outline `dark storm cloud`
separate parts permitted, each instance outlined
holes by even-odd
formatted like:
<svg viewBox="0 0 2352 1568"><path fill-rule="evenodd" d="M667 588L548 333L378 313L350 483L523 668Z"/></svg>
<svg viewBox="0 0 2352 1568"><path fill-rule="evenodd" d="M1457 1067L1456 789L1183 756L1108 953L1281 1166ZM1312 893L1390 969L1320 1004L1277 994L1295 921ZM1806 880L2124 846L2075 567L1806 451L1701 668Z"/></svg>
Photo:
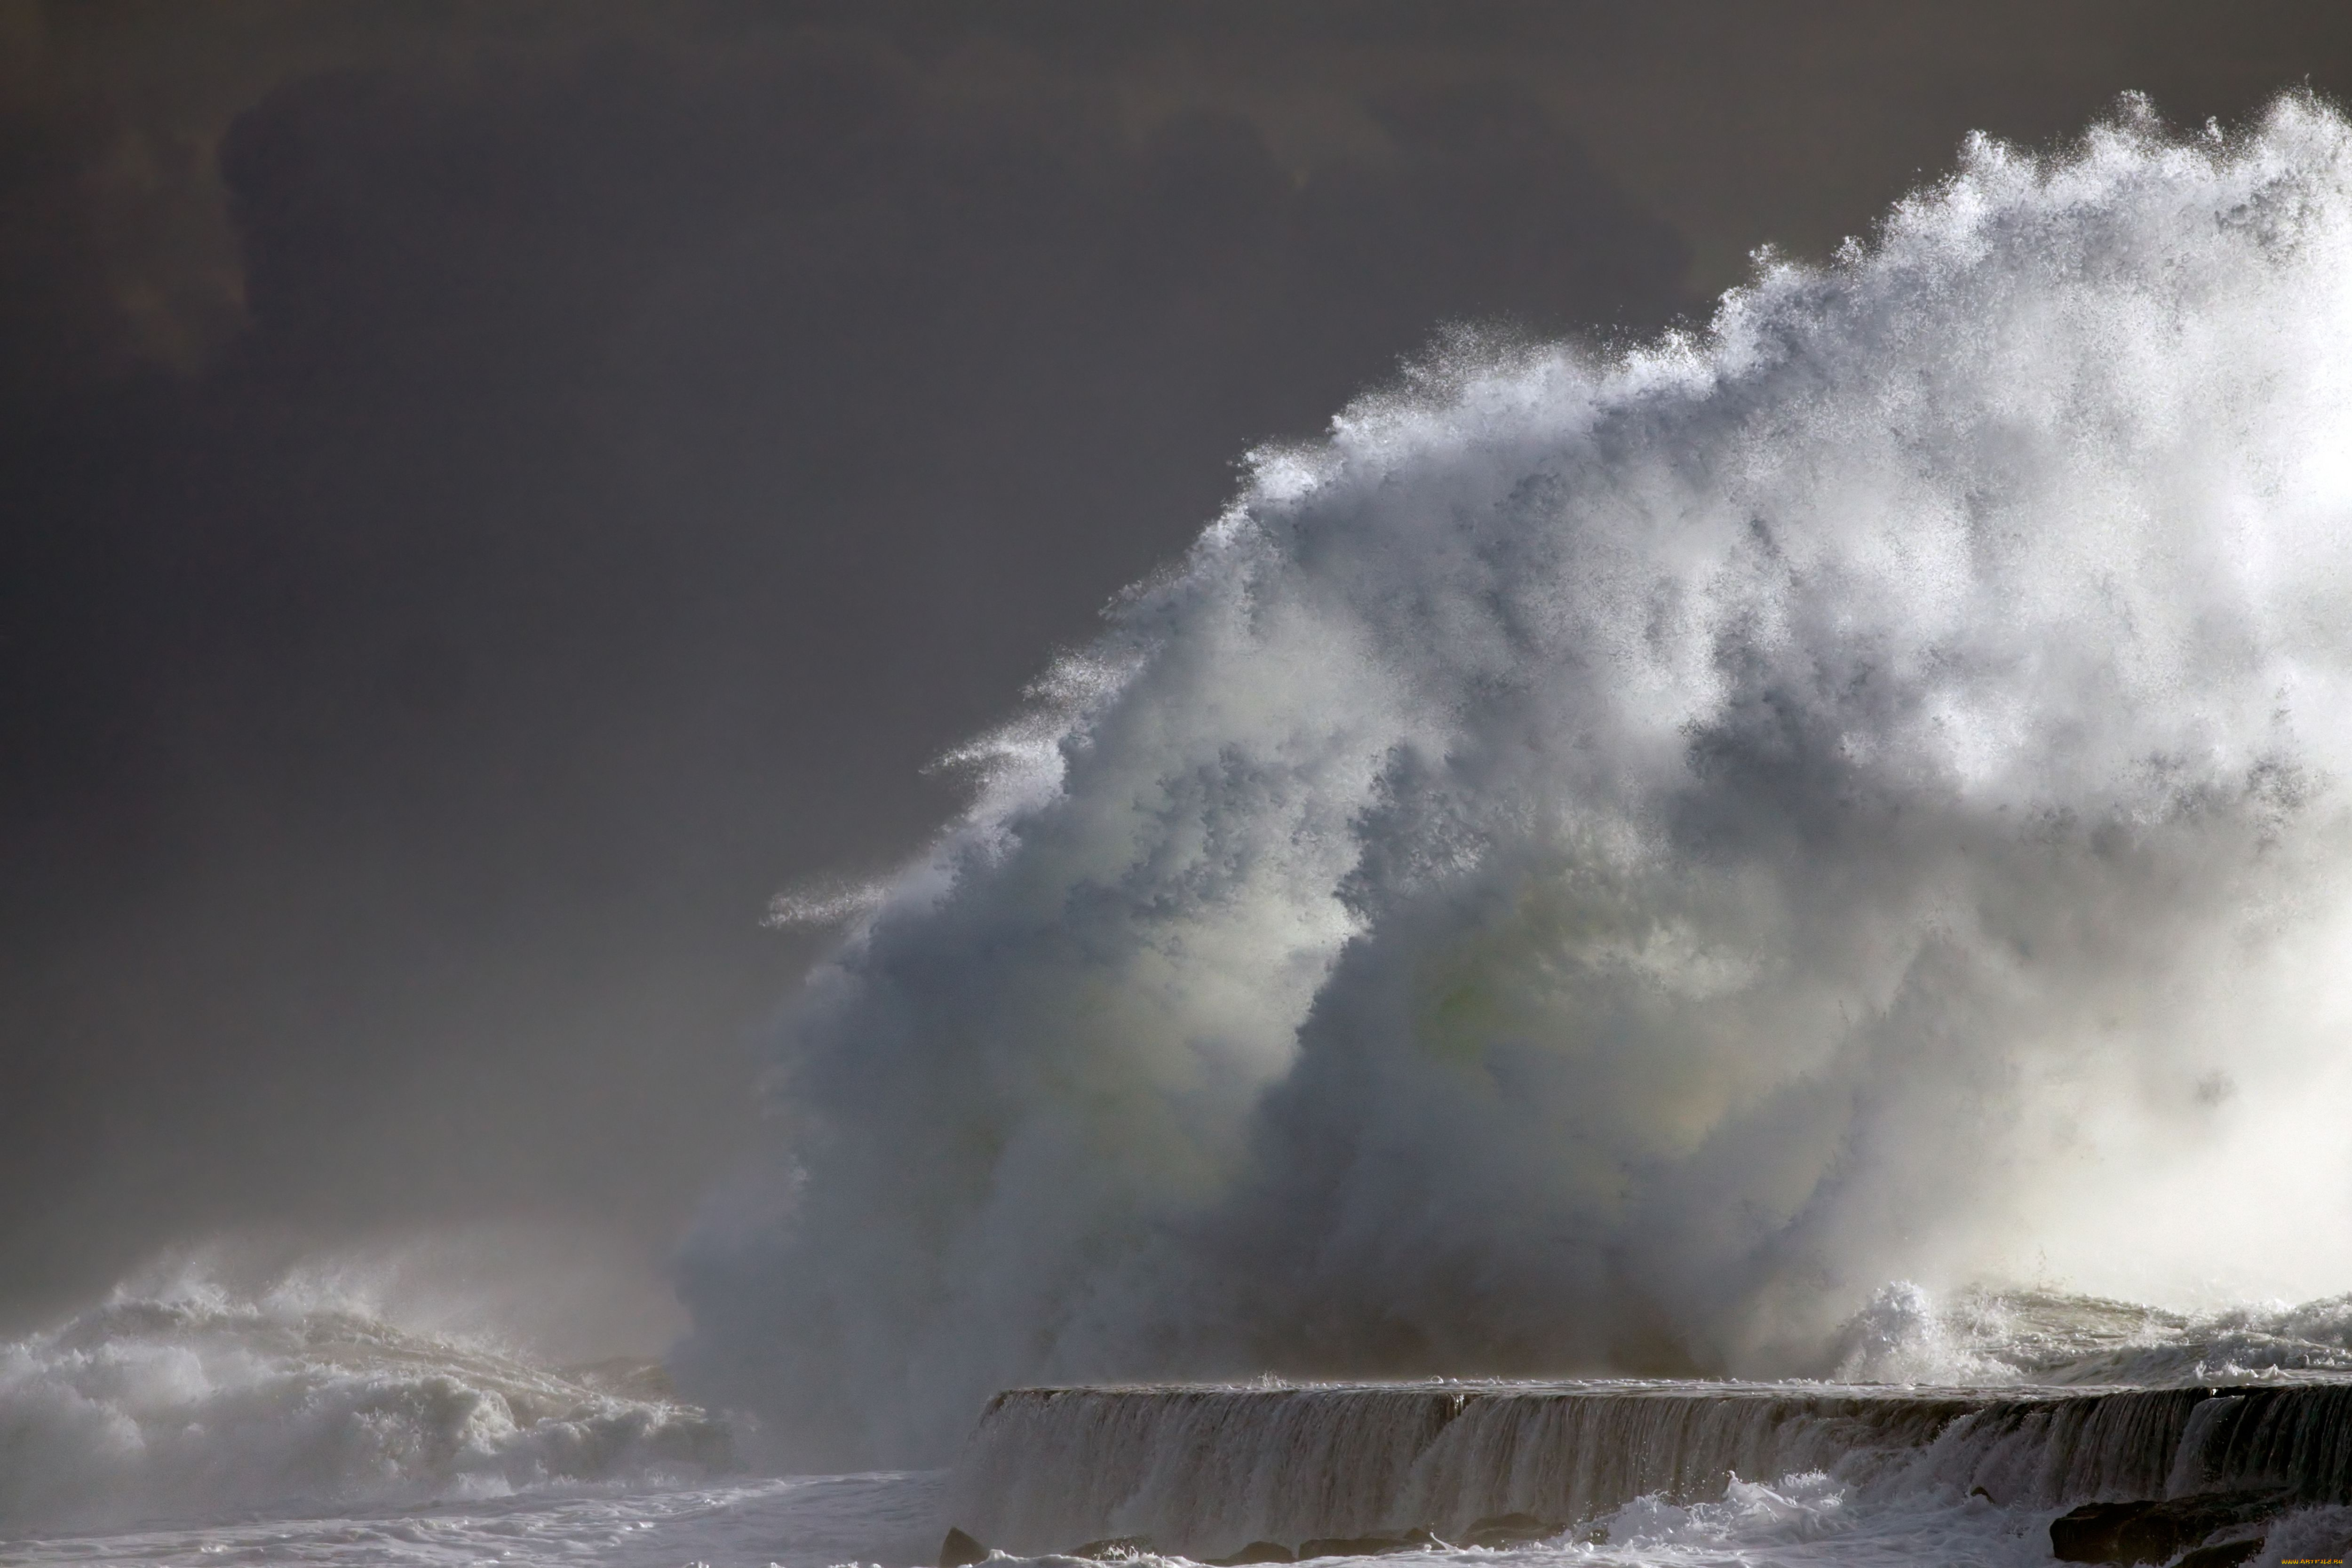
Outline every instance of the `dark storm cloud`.
<svg viewBox="0 0 2352 1568"><path fill-rule="evenodd" d="M1306 432L1449 317L1647 328L1686 308L1681 242L1599 173L1538 107L1507 84L1398 84L1363 100L1371 144L1291 168L1248 117L1195 105L1132 123L1115 93L1037 75L1007 91L971 62L828 33L723 52L619 38L551 57L488 54L457 68L339 68L290 79L235 121L219 149L247 323L192 378L157 372L72 389L14 425L7 457L7 1013L0 1241L16 1296L46 1308L171 1238L261 1224L336 1235L517 1212L604 1217L656 1247L747 1124L745 1031L784 988L800 949L756 926L767 895L799 874L877 866L915 843L949 799L924 762L1003 710L1055 645L1085 637L1103 597L1178 548L1219 503L1239 451L1265 436Z"/></svg>
<svg viewBox="0 0 2352 1568"><path fill-rule="evenodd" d="M1976 126L2032 139L2068 133L2134 86L2180 120L2242 113L2283 86L2341 84L2346 30L2334 7L1439 5L990 5L16 4L1 4L0 739L0 1321L54 1308L166 1241L258 1224L336 1237L503 1215L594 1220L654 1264L687 1205L746 1137L752 1030L810 949L756 925L769 894L805 875L878 868L916 843L951 799L925 761L996 716L1115 590L1179 548L1218 504L1247 445L1307 433L1450 320L1503 320L1532 331L1637 331L1696 309L1765 240L1816 252L1859 228Z"/></svg>

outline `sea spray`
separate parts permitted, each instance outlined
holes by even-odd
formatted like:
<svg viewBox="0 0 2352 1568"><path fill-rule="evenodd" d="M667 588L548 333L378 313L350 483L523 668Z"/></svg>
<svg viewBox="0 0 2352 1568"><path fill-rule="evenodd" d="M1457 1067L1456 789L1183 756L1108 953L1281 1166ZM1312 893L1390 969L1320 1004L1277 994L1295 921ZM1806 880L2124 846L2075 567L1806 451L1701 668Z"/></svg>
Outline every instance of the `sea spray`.
<svg viewBox="0 0 2352 1568"><path fill-rule="evenodd" d="M965 755L981 774L975 805L859 920L792 1011L777 1049L773 1169L713 1200L682 1269L696 1327L674 1363L692 1392L770 1413L792 1459L838 1464L944 1458L1000 1386L1150 1376L1827 1373L1855 1347L1836 1331L1886 1280L2042 1279L2187 1306L2242 1294L2317 1295L2352 1279L2352 1168L2333 1107L2352 1102L2352 128L2311 100L2287 99L2246 133L2170 140L2137 107L2050 158L1973 141L1958 171L1822 268L1770 261L1702 328L1621 352L1454 344L1305 447L1257 453L1242 493L1175 570L1122 598L1099 645L1056 673L1031 715Z"/></svg>

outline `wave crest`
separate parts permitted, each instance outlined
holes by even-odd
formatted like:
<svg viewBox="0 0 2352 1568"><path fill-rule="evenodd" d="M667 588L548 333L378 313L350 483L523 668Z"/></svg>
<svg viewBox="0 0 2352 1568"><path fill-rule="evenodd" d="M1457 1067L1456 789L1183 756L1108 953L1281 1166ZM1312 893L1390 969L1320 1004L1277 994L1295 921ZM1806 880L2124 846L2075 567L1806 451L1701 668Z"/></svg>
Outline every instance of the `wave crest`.
<svg viewBox="0 0 2352 1568"><path fill-rule="evenodd" d="M556 1372L479 1342L407 1331L355 1306L202 1290L169 1297L120 1296L53 1331L0 1347L0 1521L14 1529L100 1528L141 1521L332 1505L416 1503L438 1498L498 1496L540 1487L701 1477L732 1463L728 1430L689 1404L627 1390L619 1367Z"/></svg>

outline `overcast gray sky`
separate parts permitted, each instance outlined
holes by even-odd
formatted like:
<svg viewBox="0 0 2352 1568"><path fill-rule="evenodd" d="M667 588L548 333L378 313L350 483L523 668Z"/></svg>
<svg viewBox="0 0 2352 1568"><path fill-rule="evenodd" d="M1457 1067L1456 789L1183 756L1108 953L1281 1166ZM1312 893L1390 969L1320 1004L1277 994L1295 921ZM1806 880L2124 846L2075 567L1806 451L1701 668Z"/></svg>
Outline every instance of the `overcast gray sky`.
<svg viewBox="0 0 2352 1568"><path fill-rule="evenodd" d="M671 1325L659 1271L681 1218L751 1135L756 1036L817 940L760 926L770 895L805 878L880 869L918 844L955 797L925 762L1005 711L1055 649L1086 638L1105 597L1184 545L1257 440L1306 434L1451 321L1612 337L1699 315L1764 243L1818 256L1944 167L1969 129L2046 144L2140 89L2175 122L2239 118L2282 89L2352 89L2352 28L2341 5L1789 4L661 5L0 2L0 1331L64 1310L164 1246L234 1232L297 1249L502 1226L602 1280L566 1349L656 1348Z"/></svg>

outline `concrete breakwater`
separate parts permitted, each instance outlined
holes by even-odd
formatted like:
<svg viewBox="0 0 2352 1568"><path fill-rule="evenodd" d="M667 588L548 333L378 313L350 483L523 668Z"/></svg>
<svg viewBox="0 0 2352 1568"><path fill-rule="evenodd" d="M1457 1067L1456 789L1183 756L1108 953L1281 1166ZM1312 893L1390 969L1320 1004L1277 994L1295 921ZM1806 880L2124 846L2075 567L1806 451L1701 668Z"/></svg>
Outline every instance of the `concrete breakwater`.
<svg viewBox="0 0 2352 1568"><path fill-rule="evenodd" d="M1610 1382L1275 1386L1154 1385L1008 1390L991 1402L964 1449L951 1489L950 1516L982 1541L1021 1552L1066 1552L1078 1543L1128 1537L1200 1559L1237 1554L1254 1543L1399 1537L1422 1530L1458 1543L1481 1522L1509 1515L1568 1527L1649 1494L1682 1502L1719 1496L1729 1483L1822 1471L1868 1498L1982 1492L2003 1507L2054 1510L2101 1501L2273 1491L2284 1502L2352 1502L2352 1384L2315 1382L2133 1389L1944 1389L1794 1384Z"/></svg>

